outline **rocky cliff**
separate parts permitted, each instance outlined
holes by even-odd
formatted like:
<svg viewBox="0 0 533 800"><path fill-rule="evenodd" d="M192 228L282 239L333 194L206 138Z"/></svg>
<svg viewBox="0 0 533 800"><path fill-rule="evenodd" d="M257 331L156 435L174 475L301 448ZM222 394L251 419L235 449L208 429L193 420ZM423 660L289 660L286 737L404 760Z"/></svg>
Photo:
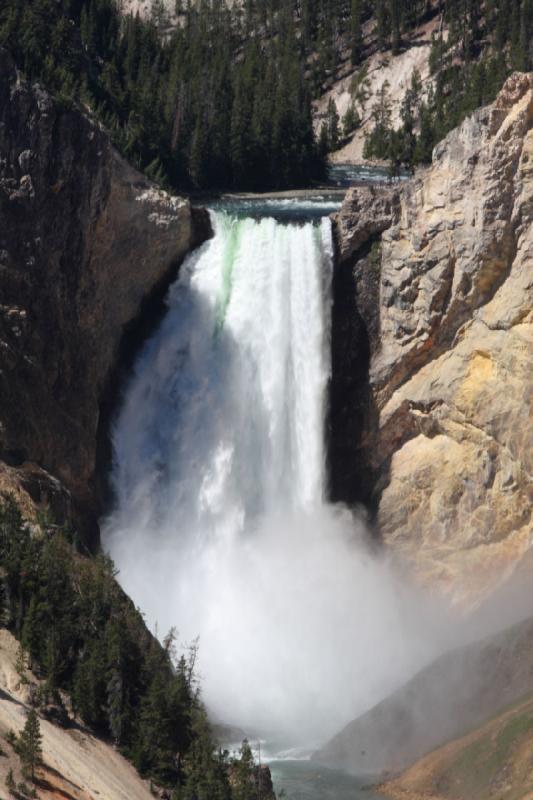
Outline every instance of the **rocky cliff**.
<svg viewBox="0 0 533 800"><path fill-rule="evenodd" d="M527 554L532 541L533 452L533 74L515 74L509 78L494 104L475 113L435 149L432 166L403 185L382 190L352 189L336 222L339 258L337 284L344 286L364 324L363 347L368 349L367 381L352 389L353 405L332 427L333 461L336 444L352 436L349 421L356 414L363 429L354 445L360 462L374 475L374 502L379 532L387 547L407 562L421 580L438 586L463 602L476 602L510 574ZM353 458L336 481L336 499L362 499ZM333 361L333 389L346 378ZM337 293L334 306L341 311L348 301ZM361 345L361 335L349 344L355 353Z"/></svg>
<svg viewBox="0 0 533 800"><path fill-rule="evenodd" d="M71 514L89 535L99 509L99 491L95 481L98 441L104 437L119 354L152 300L160 296L176 272L179 262L204 233L188 201L166 194L130 167L115 151L106 133L89 117L58 102L37 85L32 86L20 78L8 54L0 51L0 489L15 489L23 506L48 501L60 515Z"/></svg>

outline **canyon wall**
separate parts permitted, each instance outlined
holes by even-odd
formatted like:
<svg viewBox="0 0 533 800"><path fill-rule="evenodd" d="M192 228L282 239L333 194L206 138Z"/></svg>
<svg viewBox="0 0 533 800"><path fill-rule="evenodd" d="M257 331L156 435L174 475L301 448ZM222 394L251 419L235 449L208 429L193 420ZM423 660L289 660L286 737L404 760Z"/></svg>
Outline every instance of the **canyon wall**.
<svg viewBox="0 0 533 800"><path fill-rule="evenodd" d="M332 420L332 461L341 451L341 442L354 443L359 461L375 476L373 501L378 532L386 546L424 582L449 592L460 602L478 603L521 564L528 563L532 538L533 450L533 74L515 74L509 78L494 104L472 115L434 150L432 165L403 185L350 190L336 222L338 255L337 280L363 320L369 358L366 380L345 396L345 419ZM353 502L364 498L352 459L334 479L335 498ZM363 428L355 442L348 422L356 413ZM346 376L333 359L333 390ZM333 298L338 312L347 302L345 295ZM356 352L361 340L356 336L349 346Z"/></svg>
<svg viewBox="0 0 533 800"><path fill-rule="evenodd" d="M533 649L533 621L529 619L489 637L446 653L424 668L407 683L388 696L384 700L350 723L313 755L314 760L332 767L373 776L404 769L422 755L450 740L478 726L497 713L531 693L533 689L533 676L530 666Z"/></svg>
<svg viewBox="0 0 533 800"><path fill-rule="evenodd" d="M205 218L192 211L188 201L166 194L130 167L114 149L107 134L85 114L54 99L40 87L22 80L8 54L0 50L0 490L14 490L26 510L36 503L50 504L59 517L69 517L84 529L88 541L96 542L96 525L101 493L95 479L98 445L103 439L114 392L114 377L128 337L133 337L136 325L161 296L185 255L207 232Z"/></svg>

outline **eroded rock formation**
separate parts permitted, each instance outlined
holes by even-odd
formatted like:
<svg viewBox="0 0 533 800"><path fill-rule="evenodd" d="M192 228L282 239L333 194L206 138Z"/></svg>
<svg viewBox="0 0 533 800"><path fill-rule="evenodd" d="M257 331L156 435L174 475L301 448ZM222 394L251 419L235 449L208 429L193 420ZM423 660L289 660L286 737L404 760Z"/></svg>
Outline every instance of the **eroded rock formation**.
<svg viewBox="0 0 533 800"><path fill-rule="evenodd" d="M7 53L0 50L0 489L18 488L20 502L45 500L65 508L71 498L75 518L90 524L99 510L94 477L102 402L108 406L110 386L124 335L138 321L149 298L163 292L185 254L194 246L200 235L189 202L166 194L130 167L114 150L106 133L86 116L55 101L44 90L21 79Z"/></svg>
<svg viewBox="0 0 533 800"><path fill-rule="evenodd" d="M432 166L397 190L350 191L337 223L340 270L349 271L357 307L366 324L372 355L368 370L369 400L359 452L377 477L377 523L385 544L405 559L424 582L436 584L462 601L476 602L512 572L532 544L533 448L533 74L515 74L509 78L494 104L474 114L435 148ZM382 233L378 275L357 258L381 229ZM364 301L369 292L377 299L372 305Z"/></svg>

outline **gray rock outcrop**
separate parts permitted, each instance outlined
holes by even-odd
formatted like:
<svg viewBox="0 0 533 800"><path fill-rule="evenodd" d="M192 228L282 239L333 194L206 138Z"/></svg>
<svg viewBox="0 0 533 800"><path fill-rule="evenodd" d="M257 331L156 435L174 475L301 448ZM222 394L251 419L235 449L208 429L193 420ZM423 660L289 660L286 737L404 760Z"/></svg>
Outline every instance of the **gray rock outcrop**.
<svg viewBox="0 0 533 800"><path fill-rule="evenodd" d="M124 336L141 316L148 297L162 291L174 275L181 260L202 235L188 201L165 193L130 167L115 151L107 134L85 114L60 104L39 86L22 80L7 52L0 50L0 489L13 489L37 502L68 497L76 519L90 525L100 510L95 475L98 436L101 432L103 404L108 404L110 387Z"/></svg>

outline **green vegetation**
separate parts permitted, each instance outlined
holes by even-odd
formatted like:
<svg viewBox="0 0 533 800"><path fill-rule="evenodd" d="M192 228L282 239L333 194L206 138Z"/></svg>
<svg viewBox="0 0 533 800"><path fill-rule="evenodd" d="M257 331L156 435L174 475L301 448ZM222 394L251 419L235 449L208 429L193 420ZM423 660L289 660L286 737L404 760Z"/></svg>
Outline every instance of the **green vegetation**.
<svg viewBox="0 0 533 800"><path fill-rule="evenodd" d="M95 732L111 738L124 755L130 759L142 774L174 790L175 800L236 800L230 779L233 768L246 772L248 782L253 782L255 766L250 758L230 759L228 753L217 751L201 701L195 671L198 645L194 642L185 655L177 655L174 631L170 632L162 646L148 633L142 617L117 584L112 562L102 554L92 560L78 554L68 532L47 524L35 525L25 522L11 499L0 500L0 565L2 569L2 615L8 627L20 641L35 673L43 680L40 705L62 705L59 689L68 691L75 711ZM35 711L30 711L24 731L12 742L28 775L33 777L40 755L39 723Z"/></svg>
<svg viewBox="0 0 533 800"><path fill-rule="evenodd" d="M14 777L12 768L10 768L7 775L6 780L6 787L12 796L16 790L16 783Z"/></svg>
<svg viewBox="0 0 533 800"><path fill-rule="evenodd" d="M529 765L531 760L531 745L533 734L533 712L531 700L497 717L470 736L465 745L449 756L444 755L442 764L437 766L438 774L434 778L439 794L454 800L467 797L473 800L483 800L497 789L497 796L503 800L520 800L533 789Z"/></svg>
<svg viewBox="0 0 533 800"><path fill-rule="evenodd" d="M280 187L303 184L320 175L324 166L314 143L309 92L292 12L284 3L248 4L245 16L229 12L220 0L188 7L184 23L167 39L160 37L161 12L145 23L137 17L121 18L113 0L6 0L0 7L0 41L10 49L18 65L30 79L40 79L65 102L83 101L106 124L119 148L132 163L152 177L171 186L193 188L235 187L244 188Z"/></svg>
<svg viewBox="0 0 533 800"><path fill-rule="evenodd" d="M41 745L42 741L39 719L35 710L31 708L28 713L27 720L21 733L16 742L16 751L19 755L22 766L24 776L34 782L35 780L35 771L41 762L42 753L42 749Z"/></svg>
<svg viewBox="0 0 533 800"><path fill-rule="evenodd" d="M327 118L323 122L321 128L319 142L319 150L324 156L328 152L337 149L339 145L341 133L339 123L339 116L334 101L330 97L327 110Z"/></svg>
<svg viewBox="0 0 533 800"><path fill-rule="evenodd" d="M449 34L445 39L442 24L438 33L433 35L430 65L434 78L434 83L429 92L423 93L419 77L416 73L401 110L402 125L395 131L390 124L390 99L387 86L377 99L372 110L374 127L365 144L365 157L391 160L393 172L401 165L412 168L418 164L430 162L432 148L471 112L494 99L505 79L514 70L533 70L533 0L485 0L447 0L438 4L442 22L446 24ZM400 15L389 13L385 39L397 50L408 25L407 5L399 3ZM392 24L394 19L401 22Z"/></svg>
<svg viewBox="0 0 533 800"><path fill-rule="evenodd" d="M469 112L492 99L511 70L533 68L533 0L374 0L246 0L242 9L227 9L224 0L201 0L196 3L177 3L181 24L170 29L162 3L154 2L151 20L120 16L112 0L4 0L0 9L0 44L7 46L28 78L41 80L66 103L84 102L106 124L119 148L133 164L164 184L177 188L218 188L261 189L303 185L323 175L325 154L337 147L358 126L357 107L350 110L341 128L329 109L317 143L314 138L310 103L332 84L339 66L349 59L355 67L378 48L399 52L406 46L410 31L433 16L441 23L433 39L431 63L436 87L427 94L415 86L403 109L400 130L393 130L385 114L387 97L376 97L373 112L375 125L366 145L367 157L390 159L394 168L401 164L411 167L428 161L433 146Z"/></svg>

